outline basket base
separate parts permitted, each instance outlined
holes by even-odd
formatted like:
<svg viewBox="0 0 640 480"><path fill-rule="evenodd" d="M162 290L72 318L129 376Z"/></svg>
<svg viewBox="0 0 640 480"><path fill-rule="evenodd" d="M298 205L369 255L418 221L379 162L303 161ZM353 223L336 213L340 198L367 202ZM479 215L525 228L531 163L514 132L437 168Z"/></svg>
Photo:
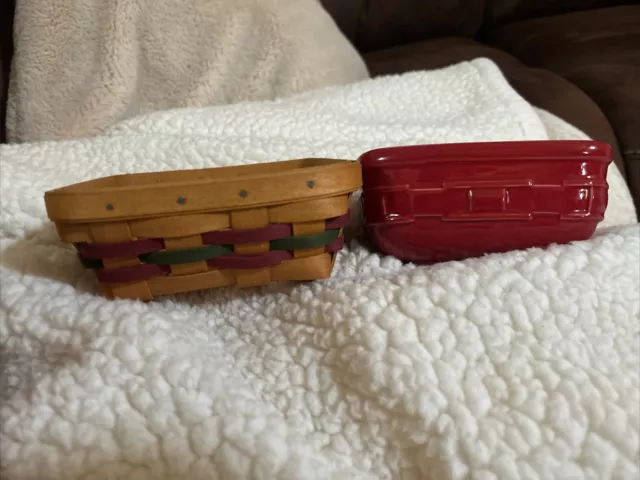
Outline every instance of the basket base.
<svg viewBox="0 0 640 480"><path fill-rule="evenodd" d="M264 285L272 282L285 281L309 281L325 279L331 276L335 257L335 253L321 253L323 254L289 260L273 267L254 270L212 270L202 273L183 275L170 275L155 277L149 280L122 284L115 284L101 283L102 295L107 298L136 299L144 301L148 301L161 296L222 287L237 286L244 288Z"/></svg>

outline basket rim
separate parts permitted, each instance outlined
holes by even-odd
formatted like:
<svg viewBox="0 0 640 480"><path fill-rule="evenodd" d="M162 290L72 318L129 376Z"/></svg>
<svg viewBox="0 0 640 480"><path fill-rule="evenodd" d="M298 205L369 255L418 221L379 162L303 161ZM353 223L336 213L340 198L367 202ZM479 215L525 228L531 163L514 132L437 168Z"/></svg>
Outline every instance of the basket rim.
<svg viewBox="0 0 640 480"><path fill-rule="evenodd" d="M251 164L220 167L213 167L198 169L185 169L118 174L105 176L80 182L49 190L44 195L49 196L86 194L98 191L109 191L116 192L134 189L139 190L152 189L160 186L171 185L176 187L212 183L221 183L240 178L249 181L276 177L287 176L301 172L311 172L315 169L320 169L347 162L352 162L356 160L329 159L317 157L319 158L306 158ZM177 175L196 177L184 180L173 180L159 184L150 182L140 184L118 185L114 186L102 185L114 180L127 179L131 180L156 177L169 177ZM222 176L224 173L245 171L246 175L239 175L228 178ZM204 173L216 173L218 178L198 178L197 175ZM296 170L296 166L303 167Z"/></svg>
<svg viewBox="0 0 640 480"><path fill-rule="evenodd" d="M179 170L109 176L74 184L45 192L44 199L48 216L51 221L68 223L119 220L188 213L216 212L239 209L272 206L300 200L348 194L362 187L362 173L360 163L352 160L317 158L306 158L248 165L191 170ZM136 179L146 179L144 184L135 184ZM214 174L213 178L197 176L203 174ZM177 181L170 180L172 175L180 177ZM153 180L159 177L168 181Z"/></svg>

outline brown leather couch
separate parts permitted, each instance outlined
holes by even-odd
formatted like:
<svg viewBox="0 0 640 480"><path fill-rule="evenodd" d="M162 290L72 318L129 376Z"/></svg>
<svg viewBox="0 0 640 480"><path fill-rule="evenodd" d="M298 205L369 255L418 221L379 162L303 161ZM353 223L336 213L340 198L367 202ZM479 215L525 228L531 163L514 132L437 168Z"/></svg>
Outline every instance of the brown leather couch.
<svg viewBox="0 0 640 480"><path fill-rule="evenodd" d="M399 73L419 69L433 69L481 56L491 58L499 65L514 88L531 103L555 114L581 129L593 138L613 144L616 152L616 162L627 179L640 212L640 0L321 0L340 28L363 55L372 75ZM11 31L13 0L0 1L0 96L0 114L4 120L8 69L11 55Z"/></svg>

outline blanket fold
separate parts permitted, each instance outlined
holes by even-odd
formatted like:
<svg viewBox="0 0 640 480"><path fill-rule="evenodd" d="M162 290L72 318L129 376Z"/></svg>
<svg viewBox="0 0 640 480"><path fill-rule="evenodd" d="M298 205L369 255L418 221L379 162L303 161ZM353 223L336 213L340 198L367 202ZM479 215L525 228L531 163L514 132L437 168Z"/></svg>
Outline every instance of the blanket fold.
<svg viewBox="0 0 640 480"><path fill-rule="evenodd" d="M354 197L354 219L346 248L338 255L331 279L307 284L276 284L244 290L230 288L166 297L150 303L101 299L91 274L82 270L73 251L60 242L44 211L44 190L108 174L247 164L311 156L352 159L371 148L408 144L586 137L573 127L529 105L511 89L493 62L480 59L429 72L417 72L317 90L284 100L159 112L131 119L92 139L2 146L0 152L1 259L0 324L12 380L0 409L2 478L15 479L365 479L633 479L639 476L640 388L640 231L629 192L614 164L609 168L610 200L605 222L592 240L430 266L414 266L374 252L364 237Z"/></svg>

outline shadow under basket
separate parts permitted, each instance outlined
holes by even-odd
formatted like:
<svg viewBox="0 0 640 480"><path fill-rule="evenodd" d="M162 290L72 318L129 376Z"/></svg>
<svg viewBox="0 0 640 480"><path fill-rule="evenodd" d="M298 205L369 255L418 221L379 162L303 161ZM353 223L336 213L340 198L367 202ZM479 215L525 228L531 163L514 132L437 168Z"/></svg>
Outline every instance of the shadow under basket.
<svg viewBox="0 0 640 480"><path fill-rule="evenodd" d="M105 297L148 299L168 294L235 285L243 287L263 285L273 281L309 281L328 278L331 274L336 254L343 246L343 229L349 222L349 197L362 186L361 165L356 161L311 158L242 166L121 175L102 178L46 192L45 200L48 216L56 225L61 240L75 245L84 266L95 271Z"/></svg>

